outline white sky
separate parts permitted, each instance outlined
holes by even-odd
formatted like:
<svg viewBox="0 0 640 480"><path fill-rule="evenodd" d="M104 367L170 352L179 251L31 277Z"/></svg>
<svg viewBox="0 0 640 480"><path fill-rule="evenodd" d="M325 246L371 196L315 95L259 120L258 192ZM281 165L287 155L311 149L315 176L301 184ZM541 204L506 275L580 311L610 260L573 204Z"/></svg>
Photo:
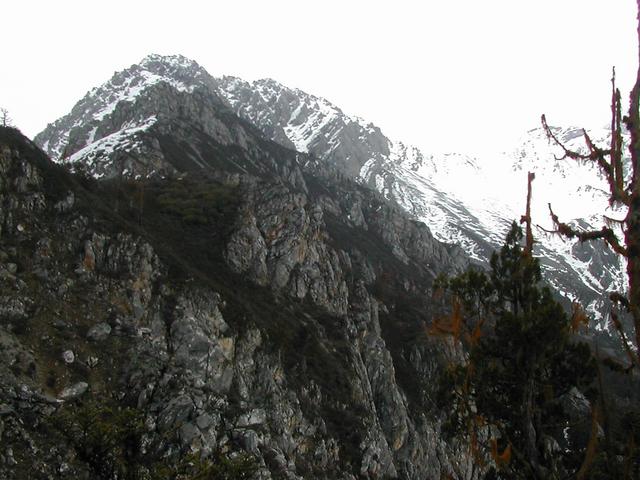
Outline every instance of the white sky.
<svg viewBox="0 0 640 480"><path fill-rule="evenodd" d="M151 53L169 54L180 53L197 61L214 76L235 75L249 80L268 77L326 98L347 112L377 123L390 137L416 144L429 152L441 150L471 152L499 148L539 123L540 114L546 112L551 124L600 125L608 121L611 67L616 64L625 101L637 68L634 0L365 0L254 0L164 1L160 0L64 1L6 0L2 6L2 59L0 63L0 106L8 108L15 124L31 137L49 123L67 112L88 90Z"/></svg>

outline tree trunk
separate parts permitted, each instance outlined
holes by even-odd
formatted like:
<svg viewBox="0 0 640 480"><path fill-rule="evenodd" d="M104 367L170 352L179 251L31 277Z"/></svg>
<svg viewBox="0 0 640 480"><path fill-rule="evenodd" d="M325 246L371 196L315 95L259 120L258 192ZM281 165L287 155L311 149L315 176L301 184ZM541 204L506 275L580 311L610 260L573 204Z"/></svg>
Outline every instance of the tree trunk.
<svg viewBox="0 0 640 480"><path fill-rule="evenodd" d="M541 469L539 459L539 454L537 446L537 434L534 422L535 408L535 382L532 375L530 375L524 390L524 400L523 431L525 439L525 451L528 459L537 478L545 478L541 476Z"/></svg>
<svg viewBox="0 0 640 480"><path fill-rule="evenodd" d="M626 222L625 240L628 252L627 261L627 272L629 283L629 292L628 296L635 334L635 344L638 349L636 353L638 365L640 365L640 196L638 196L638 192L634 192L628 214Z"/></svg>
<svg viewBox="0 0 640 480"><path fill-rule="evenodd" d="M640 47L638 51L639 64L635 83L630 95L629 115L625 120L631 139L630 149L632 167L631 196L626 222L625 238L627 250L627 269L629 284L629 299L635 332L635 342L638 365L640 365L640 110ZM640 46L640 0L637 0L638 12L637 37Z"/></svg>

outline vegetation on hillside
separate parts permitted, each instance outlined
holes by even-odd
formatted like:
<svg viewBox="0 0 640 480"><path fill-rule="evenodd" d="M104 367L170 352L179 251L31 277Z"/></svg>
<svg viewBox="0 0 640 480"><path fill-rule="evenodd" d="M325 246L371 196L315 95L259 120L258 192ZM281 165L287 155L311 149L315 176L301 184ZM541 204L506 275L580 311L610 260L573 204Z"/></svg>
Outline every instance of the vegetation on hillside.
<svg viewBox="0 0 640 480"><path fill-rule="evenodd" d="M593 392L588 388L596 375L588 346L573 340L571 336L571 321L548 287L543 284L538 260L521 247L522 230L514 222L501 250L491 257L490 272L470 270L459 276L441 281L439 286L453 298L453 312L451 316L434 323L429 331L436 335L450 335L463 342L468 351L467 361L449 367L442 379L440 405L452 410L448 424L449 434L464 434L469 438L473 455L479 466L488 468L487 478L541 479L562 478L576 469L575 445L561 444L563 430L569 428L569 419L562 406L572 391L583 391L593 398Z"/></svg>

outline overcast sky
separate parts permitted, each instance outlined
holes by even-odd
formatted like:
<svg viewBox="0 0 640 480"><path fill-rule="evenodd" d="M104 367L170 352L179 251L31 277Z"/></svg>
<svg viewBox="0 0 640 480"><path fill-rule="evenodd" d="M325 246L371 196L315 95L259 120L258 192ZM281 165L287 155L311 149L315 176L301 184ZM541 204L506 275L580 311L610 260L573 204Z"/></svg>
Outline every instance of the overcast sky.
<svg viewBox="0 0 640 480"><path fill-rule="evenodd" d="M607 123L611 67L616 64L625 102L637 68L635 0L396 0L392 1L324 0L127 1L113 0L108 2L15 0L2 2L2 58L0 62L0 106L8 108L15 124L31 137L49 123L67 112L87 91L150 53L170 54L179 53L196 60L214 76L235 75L249 80L268 77L328 99L348 113L373 121L391 137L413 143L429 151L471 151L498 148L539 123L540 114L546 112L551 124L598 125Z"/></svg>

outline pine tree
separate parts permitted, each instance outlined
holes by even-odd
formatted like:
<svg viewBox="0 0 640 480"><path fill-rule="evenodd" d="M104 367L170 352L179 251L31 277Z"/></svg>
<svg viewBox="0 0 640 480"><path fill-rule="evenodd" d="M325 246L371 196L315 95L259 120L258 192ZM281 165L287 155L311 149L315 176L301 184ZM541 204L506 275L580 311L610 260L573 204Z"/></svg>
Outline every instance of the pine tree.
<svg viewBox="0 0 640 480"><path fill-rule="evenodd" d="M491 465L486 478L505 478L540 479L557 478L577 470L576 459L558 447L559 427L568 424L561 406L561 398L573 388L585 389L594 377L593 364L588 346L572 341L570 320L561 305L554 299L550 289L542 284L539 262L520 243L523 237L521 228L514 222L500 251L491 257L489 273L473 269L458 277L441 281L441 285L454 299L454 313L448 321L449 330L465 343L469 352L468 360L463 364L450 368L442 385L440 402L453 407L450 426L453 432L463 433L470 439L472 452L479 464ZM439 321L431 331L446 330Z"/></svg>

